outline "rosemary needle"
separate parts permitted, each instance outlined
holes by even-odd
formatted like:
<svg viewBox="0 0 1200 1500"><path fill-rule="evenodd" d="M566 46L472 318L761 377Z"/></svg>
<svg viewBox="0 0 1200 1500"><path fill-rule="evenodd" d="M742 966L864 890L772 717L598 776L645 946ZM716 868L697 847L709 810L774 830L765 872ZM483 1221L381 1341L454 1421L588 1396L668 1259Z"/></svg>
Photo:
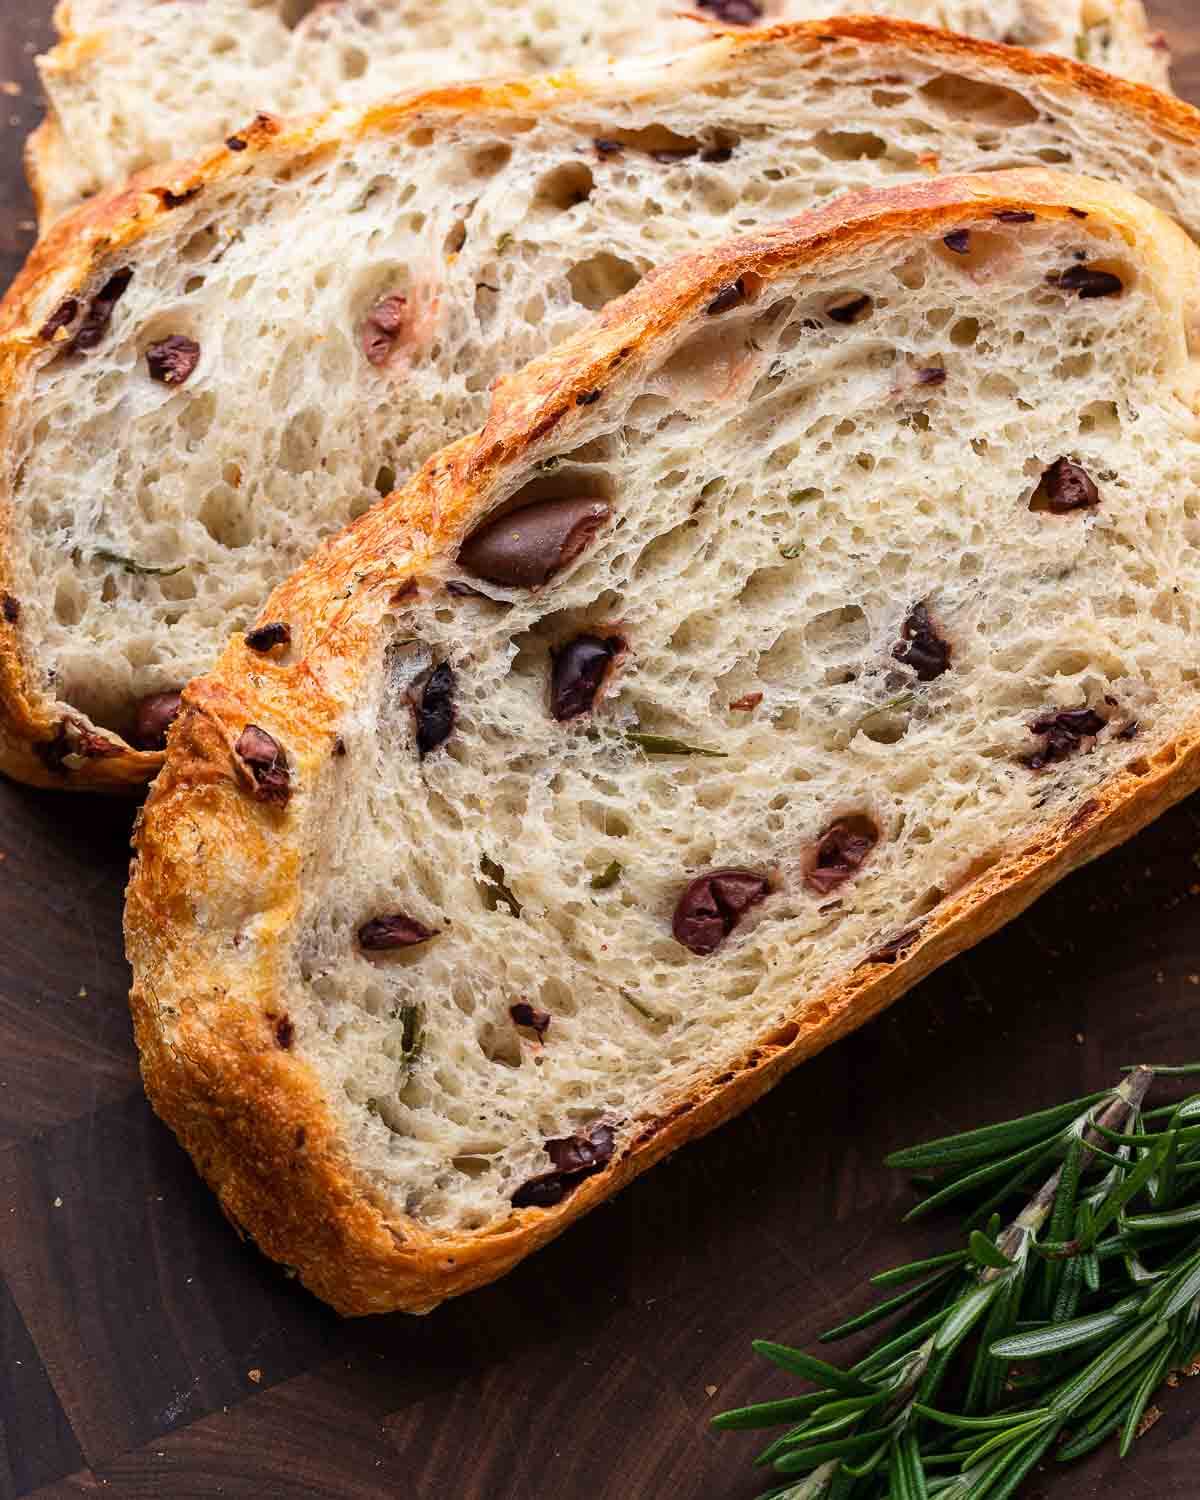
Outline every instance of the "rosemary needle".
<svg viewBox="0 0 1200 1500"><path fill-rule="evenodd" d="M891 1295L821 1336L826 1344L886 1322L872 1349L847 1370L777 1342L756 1341L754 1350L814 1387L794 1397L743 1407L712 1419L716 1429L787 1427L756 1460L779 1476L763 1500L1006 1500L1044 1458L1071 1461L1115 1437L1124 1458L1143 1428L1155 1392L1172 1370L1189 1368L1200 1345L1200 1095L1149 1111L1142 1108L1156 1071L1177 1076L1200 1070L1133 1067L1114 1088L1037 1113L894 1154L888 1164L917 1172L927 1193L914 1215L962 1201L966 1214L963 1247L873 1276ZM995 1210L1019 1200L1047 1169L1050 1175L1004 1228Z"/></svg>

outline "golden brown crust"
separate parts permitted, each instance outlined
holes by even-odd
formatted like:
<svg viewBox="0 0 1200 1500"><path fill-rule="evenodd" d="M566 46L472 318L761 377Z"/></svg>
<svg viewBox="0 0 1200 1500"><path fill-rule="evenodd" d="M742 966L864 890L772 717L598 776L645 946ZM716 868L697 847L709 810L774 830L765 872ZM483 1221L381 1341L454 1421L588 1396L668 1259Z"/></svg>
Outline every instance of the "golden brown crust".
<svg viewBox="0 0 1200 1500"><path fill-rule="evenodd" d="M1166 221L1120 191L1045 171L950 179L842 200L793 222L676 263L606 310L595 327L499 385L487 427L434 457L409 485L329 542L272 596L263 618L289 619L309 648L294 666L253 660L242 641L232 642L212 674L190 685L162 774L150 794L138 834L125 926L135 981L131 1000L148 1093L233 1217L267 1253L295 1267L307 1286L348 1315L402 1308L417 1312L496 1277L661 1158L744 1108L793 1066L867 1020L940 964L998 928L1065 874L1126 838L1200 784L1200 725L1115 778L1073 817L1046 830L939 907L897 959L870 958L822 993L799 1000L792 1018L621 1143L611 1165L553 1208L515 1210L491 1232L433 1232L372 1198L350 1164L315 1074L277 1040L309 815L339 732L339 709L372 659L380 620L397 591L457 543L485 510L499 473L528 452L531 434L578 421L577 395L618 379L630 352L643 352L738 275L796 273L908 236L933 236L995 212L1033 208L1046 219L1083 209L1138 245L1190 309L1197 304L1193 247ZM250 723L264 723L282 736L294 794L284 810L253 800L233 746ZM231 954L249 920L255 923L252 989Z"/></svg>
<svg viewBox="0 0 1200 1500"><path fill-rule="evenodd" d="M12 409L11 397L47 350L37 333L63 299L102 281L145 236L165 222L180 199L248 171L262 158L291 159L352 139L399 132L420 116L436 128L439 117L495 111L529 114L551 109L567 98L611 94L614 83L606 72L568 72L555 76L498 83L451 86L358 110L338 111L286 124L264 115L236 134L246 149L231 151L224 143L190 160L142 172L120 192L90 201L52 227L39 242L0 306L0 402ZM754 49L784 46L801 57L842 45L913 50L946 67L1002 69L1035 79L1047 88L1082 94L1129 113L1135 128L1163 133L1200 148L1200 111L1175 98L1062 57L957 36L916 23L867 16L782 25L753 32L724 33L688 54L687 76L702 80ZM157 773L162 756L135 750L115 735L107 735L115 753L75 761L65 773L49 768L33 747L54 742L64 713L43 686L43 674L22 643L21 626L0 624L0 771L35 785L109 791L134 790ZM8 588L11 569L9 537L15 522L6 480L0 484L0 589ZM676 73L664 68L663 87L672 87ZM646 88L644 64L639 64L639 87Z"/></svg>

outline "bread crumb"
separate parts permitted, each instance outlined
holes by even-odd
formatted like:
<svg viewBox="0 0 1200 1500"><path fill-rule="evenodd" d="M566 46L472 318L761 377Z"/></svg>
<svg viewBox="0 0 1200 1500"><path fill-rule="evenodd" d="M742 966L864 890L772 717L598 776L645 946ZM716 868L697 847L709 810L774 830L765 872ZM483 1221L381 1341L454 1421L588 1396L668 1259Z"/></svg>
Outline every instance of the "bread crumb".
<svg viewBox="0 0 1200 1500"><path fill-rule="evenodd" d="M55 1208L61 1208L63 1205L63 1200L61 1196L56 1196L52 1203Z"/></svg>
<svg viewBox="0 0 1200 1500"><path fill-rule="evenodd" d="M248 1377L253 1383L257 1384L261 1383L263 1373L261 1369L257 1368L253 1368L248 1371Z"/></svg>
<svg viewBox="0 0 1200 1500"><path fill-rule="evenodd" d="M706 1395L710 1398L716 1394L718 1387L710 1384L705 1386Z"/></svg>
<svg viewBox="0 0 1200 1500"><path fill-rule="evenodd" d="M13 80L0 81L0 91L10 97L19 97L23 91L21 85L17 82Z"/></svg>
<svg viewBox="0 0 1200 1500"><path fill-rule="evenodd" d="M1081 1032L1077 1032L1075 1036L1076 1044L1083 1045L1085 1040L1085 1035Z"/></svg>
<svg viewBox="0 0 1200 1500"><path fill-rule="evenodd" d="M88 992L85 986L81 986L78 992L78 998L83 999L88 998Z"/></svg>
<svg viewBox="0 0 1200 1500"><path fill-rule="evenodd" d="M1155 1405L1146 1409L1136 1429L1135 1436L1140 1439L1159 1421L1162 1415L1162 1410Z"/></svg>

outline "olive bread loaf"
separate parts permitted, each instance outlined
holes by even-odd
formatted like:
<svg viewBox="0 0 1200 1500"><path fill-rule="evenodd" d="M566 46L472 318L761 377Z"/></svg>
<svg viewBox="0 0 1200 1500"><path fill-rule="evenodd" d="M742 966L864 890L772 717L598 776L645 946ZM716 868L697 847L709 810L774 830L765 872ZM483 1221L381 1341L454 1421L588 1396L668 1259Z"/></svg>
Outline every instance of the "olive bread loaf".
<svg viewBox="0 0 1200 1500"><path fill-rule="evenodd" d="M44 225L83 198L123 182L135 170L197 150L239 126L256 109L292 114L464 78L557 70L629 54L685 46L703 35L704 24L743 26L865 10L921 21L988 39L1055 51L1165 88L1168 60L1161 35L1149 33L1141 0L872 0L698 0L690 7L667 0L601 0L538 6L521 0L341 0L337 5L291 0L61 0L55 15L61 42L38 62L48 102L48 120L31 141L27 160Z"/></svg>
<svg viewBox="0 0 1200 1500"><path fill-rule="evenodd" d="M139 784L154 774L177 691L253 620L269 590L328 536L402 482L435 450L484 421L490 382L584 326L594 311L673 254L799 211L843 189L926 178L930 171L1060 161L1133 186L1200 235L1200 113L1185 104L1061 58L993 46L906 23L866 18L724 36L670 60L637 61L563 79L464 87L288 126L265 117L196 161L150 175L119 197L84 208L45 239L0 312L0 371L7 420L0 447L0 499L7 519L0 560L0 766L27 780L67 788ZM966 280L975 262L967 252L957 259Z"/></svg>
<svg viewBox="0 0 1200 1500"><path fill-rule="evenodd" d="M1200 251L1142 199L1101 183L1035 171L960 178L857 195L655 271L582 333L497 386L484 430L446 449L274 591L253 631L189 688L140 826L126 919L136 1028L148 1091L239 1225L344 1313L423 1309L498 1275L670 1150L742 1108L780 1076L1200 783Z"/></svg>

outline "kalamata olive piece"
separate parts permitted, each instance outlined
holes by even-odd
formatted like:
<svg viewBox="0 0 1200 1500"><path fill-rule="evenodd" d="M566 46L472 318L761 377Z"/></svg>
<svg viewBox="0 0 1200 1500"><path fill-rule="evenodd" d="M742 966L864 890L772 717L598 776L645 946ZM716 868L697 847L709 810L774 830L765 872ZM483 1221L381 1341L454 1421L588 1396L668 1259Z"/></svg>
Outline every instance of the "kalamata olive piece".
<svg viewBox="0 0 1200 1500"><path fill-rule="evenodd" d="M515 1025L529 1028L536 1032L539 1041L543 1041L552 1021L550 1013L527 1002L518 1002L509 1006L509 1014Z"/></svg>
<svg viewBox="0 0 1200 1500"><path fill-rule="evenodd" d="M569 721L590 711L610 666L625 644L618 636L604 639L591 635L582 635L571 641L554 653L551 686L551 711L554 718L561 722Z"/></svg>
<svg viewBox="0 0 1200 1500"><path fill-rule="evenodd" d="M433 931L404 913L400 912L371 919L358 930L358 945L365 951L385 951L406 948L428 941L435 935Z"/></svg>
<svg viewBox="0 0 1200 1500"><path fill-rule="evenodd" d="M1121 295L1125 289L1121 278L1113 273L1081 265L1074 265L1064 270L1053 274L1049 278L1054 285L1063 290L1075 292L1082 301Z"/></svg>
<svg viewBox="0 0 1200 1500"><path fill-rule="evenodd" d="M1042 748L1022 760L1030 770L1041 770L1047 765L1065 760L1081 749L1084 741L1098 736L1107 726L1107 720L1085 704L1081 708L1047 712L1029 725L1030 733L1043 737Z"/></svg>
<svg viewBox="0 0 1200 1500"><path fill-rule="evenodd" d="M857 872L879 840L879 830L870 818L858 815L837 820L823 833L817 843L813 864L805 877L805 883L818 894L826 895Z"/></svg>
<svg viewBox="0 0 1200 1500"><path fill-rule="evenodd" d="M287 623L277 621L264 624L247 632L245 636L245 644L257 653L264 654L281 645L288 645L291 641L291 629Z"/></svg>
<svg viewBox="0 0 1200 1500"><path fill-rule="evenodd" d="M672 930L677 941L694 953L704 956L716 951L734 929L745 912L765 899L771 890L770 882L763 876L751 870L728 868L710 872L691 882L677 903Z"/></svg>
<svg viewBox="0 0 1200 1500"><path fill-rule="evenodd" d="M422 759L447 740L453 729L456 716L454 704L455 676L448 663L443 662L414 684L409 694L416 720L416 737L418 753Z"/></svg>
<svg viewBox="0 0 1200 1500"><path fill-rule="evenodd" d="M146 353L148 369L152 379L160 383L175 386L183 384L195 370L201 357L201 346L193 339L180 335L172 335L149 346Z"/></svg>
<svg viewBox="0 0 1200 1500"><path fill-rule="evenodd" d="M601 1170L612 1158L615 1142L614 1129L599 1121L588 1132L546 1141L544 1148L554 1164L555 1170L531 1178L517 1188L510 1200L514 1207L551 1207L561 1201L581 1180Z"/></svg>
<svg viewBox="0 0 1200 1500"><path fill-rule="evenodd" d="M949 642L941 636L926 604L918 603L910 611L901 628L901 641L893 650L892 656L912 668L921 682L932 681L948 670L951 662L951 648Z"/></svg>
<svg viewBox="0 0 1200 1500"><path fill-rule="evenodd" d="M290 798L290 771L285 753L280 745L273 737L257 726L247 725L237 743L235 751L249 769L253 778L255 799L261 802L283 806Z"/></svg>
<svg viewBox="0 0 1200 1500"><path fill-rule="evenodd" d="M137 704L133 742L137 748L148 751L165 749L167 732L179 714L182 701L180 691L167 691L146 696Z"/></svg>
<svg viewBox="0 0 1200 1500"><path fill-rule="evenodd" d="M531 503L482 525L467 538L459 553L459 564L470 574L503 587L536 589L573 560L586 548L611 512L607 503L593 499L550 499Z"/></svg>
<svg viewBox="0 0 1200 1500"><path fill-rule="evenodd" d="M1030 504L1030 510L1062 514L1099 505L1101 499L1097 486L1083 467L1065 458L1060 458L1045 471Z"/></svg>

